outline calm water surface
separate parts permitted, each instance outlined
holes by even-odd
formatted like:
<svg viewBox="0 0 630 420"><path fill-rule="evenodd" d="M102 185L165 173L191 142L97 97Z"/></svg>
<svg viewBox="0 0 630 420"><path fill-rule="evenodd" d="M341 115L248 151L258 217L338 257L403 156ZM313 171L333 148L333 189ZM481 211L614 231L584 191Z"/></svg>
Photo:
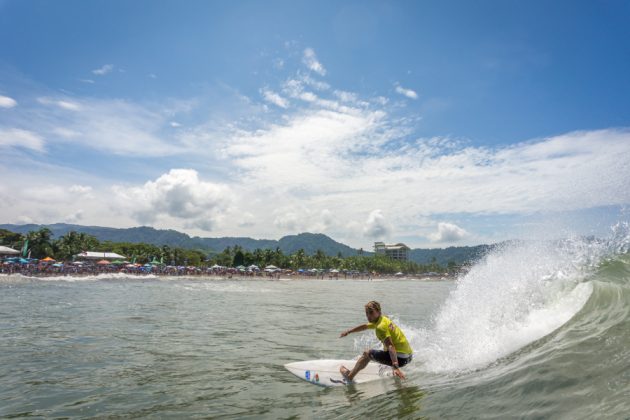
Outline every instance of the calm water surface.
<svg viewBox="0 0 630 420"><path fill-rule="evenodd" d="M353 358L362 347L352 338L338 339L341 330L363 322L363 303L375 298L405 323L422 325L445 297L453 283L338 281L271 281L175 279L73 281L10 281L5 278L0 290L2 323L0 409L3 416L119 416L258 417L283 417L320 415L359 403L370 389L327 390L299 381L281 367L286 362L320 358ZM393 383L377 387L376 394L390 390L413 405L423 393L410 382L402 385Z"/></svg>

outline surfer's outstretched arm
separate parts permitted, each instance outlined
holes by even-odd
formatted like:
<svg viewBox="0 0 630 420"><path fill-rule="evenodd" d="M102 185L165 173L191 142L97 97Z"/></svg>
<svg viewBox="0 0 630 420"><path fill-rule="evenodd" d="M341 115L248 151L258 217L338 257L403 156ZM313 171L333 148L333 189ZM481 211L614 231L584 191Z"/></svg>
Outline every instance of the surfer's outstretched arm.
<svg viewBox="0 0 630 420"><path fill-rule="evenodd" d="M340 337L344 337L351 333L359 332L368 329L368 328L367 324L363 324L345 331L340 334Z"/></svg>

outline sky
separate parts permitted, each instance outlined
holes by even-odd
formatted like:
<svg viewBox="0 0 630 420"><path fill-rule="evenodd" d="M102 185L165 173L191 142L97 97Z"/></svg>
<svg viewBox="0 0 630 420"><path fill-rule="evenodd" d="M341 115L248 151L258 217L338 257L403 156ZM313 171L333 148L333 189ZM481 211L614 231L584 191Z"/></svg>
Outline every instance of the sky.
<svg viewBox="0 0 630 420"><path fill-rule="evenodd" d="M114 227L153 226L205 237L240 236L271 239L302 232L323 233L348 245L370 249L374 241L403 242L412 247L430 248L500 242L504 240L590 235L605 236L613 224L630 219L630 3L625 1L185 1L58 1L0 0L0 175L0 223L69 223Z"/></svg>

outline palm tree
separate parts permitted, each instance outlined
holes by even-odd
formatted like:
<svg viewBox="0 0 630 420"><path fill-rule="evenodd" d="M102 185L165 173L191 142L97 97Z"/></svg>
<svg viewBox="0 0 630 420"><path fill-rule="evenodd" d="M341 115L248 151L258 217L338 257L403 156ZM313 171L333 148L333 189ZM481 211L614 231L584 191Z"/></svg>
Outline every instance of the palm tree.
<svg viewBox="0 0 630 420"><path fill-rule="evenodd" d="M32 257L37 258L43 258L47 256L54 256L53 249L51 242L52 233L50 229L45 227L36 231L32 231L28 232L26 240L28 240Z"/></svg>
<svg viewBox="0 0 630 420"><path fill-rule="evenodd" d="M0 245L4 245L13 248L18 249L25 239L23 235L19 233L15 233L4 229L0 229Z"/></svg>
<svg viewBox="0 0 630 420"><path fill-rule="evenodd" d="M74 231L70 231L53 243L53 249L57 259L68 260L78 253L90 250L94 250L99 246L99 242L94 236L83 233L85 232L78 233Z"/></svg>
<svg viewBox="0 0 630 420"><path fill-rule="evenodd" d="M304 268L306 259L306 254L303 248L301 248L292 256L293 266L292 268L296 270L300 268Z"/></svg>
<svg viewBox="0 0 630 420"><path fill-rule="evenodd" d="M325 268L326 259L327 257L325 253L320 249L317 249L316 253L314 254L313 258L317 266L317 268Z"/></svg>

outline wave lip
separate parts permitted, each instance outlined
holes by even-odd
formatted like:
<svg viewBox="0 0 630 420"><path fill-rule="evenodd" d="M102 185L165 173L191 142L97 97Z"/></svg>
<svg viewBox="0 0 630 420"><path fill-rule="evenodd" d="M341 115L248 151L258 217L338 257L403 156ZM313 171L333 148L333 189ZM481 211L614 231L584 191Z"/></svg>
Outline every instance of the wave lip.
<svg viewBox="0 0 630 420"><path fill-rule="evenodd" d="M509 245L489 255L460 279L435 318L432 327L422 335L427 342L414 344L420 351L419 357L424 363L423 369L430 372L447 372L468 371L482 368L532 342L546 336L566 323L585 305L593 291L592 285L584 282L587 267L592 259L584 254L584 250L593 250L576 240L563 243L522 243Z"/></svg>

